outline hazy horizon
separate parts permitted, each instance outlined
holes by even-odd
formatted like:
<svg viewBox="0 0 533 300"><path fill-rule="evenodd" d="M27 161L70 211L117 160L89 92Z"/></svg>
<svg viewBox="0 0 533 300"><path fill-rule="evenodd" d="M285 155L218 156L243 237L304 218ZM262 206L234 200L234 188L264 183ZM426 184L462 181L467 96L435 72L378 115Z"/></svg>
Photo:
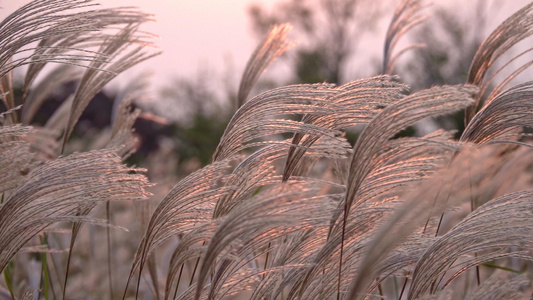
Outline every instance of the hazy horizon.
<svg viewBox="0 0 533 300"><path fill-rule="evenodd" d="M131 78L146 71L158 72L153 78L159 82L158 86L166 80L177 76L182 77L197 73L199 69L211 70L218 72L229 66L241 72L247 61L240 58L249 56L253 50L255 44L255 40L248 24L246 13L247 0L205 1L183 1L161 0L146 1L140 0L108 0L99 2L105 7L135 6L144 11L155 15L157 22L145 24L143 30L157 35L161 38L154 40L163 54L144 62L130 70L124 77ZM25 0L0 1L0 17L3 19L23 5L31 1Z"/></svg>
<svg viewBox="0 0 533 300"><path fill-rule="evenodd" d="M250 19L247 14L247 8L250 3L259 3L269 5L280 1L227 0L223 1L209 0L200 1L177 0L105 0L100 2L104 7L137 6L143 11L154 14L158 22L146 24L142 29L160 36L156 43L163 52L163 54L139 65L128 71L111 84L116 85L119 81L121 86L124 81L150 70L155 73L152 80L157 88L170 84L172 78L196 76L200 71L210 71L214 77L226 77L230 74L236 86L248 58L254 49L258 39L252 32ZM347 69L354 73L350 77L372 75L352 67L362 65L360 57L367 59L363 63L370 64L369 56L380 58L382 43L384 39L384 27L378 32L364 36L365 47L361 47L360 52L349 61ZM512 3L496 0L487 8L494 12L488 20L490 30L528 1L524 0L513 1ZM0 18L4 18L21 6L31 1L28 0L0 0ZM451 3L447 1L434 1L436 5L457 6L458 14L464 14L475 6L475 2L469 2L468 6L458 1ZM387 25L389 19L385 15L383 19ZM390 7L390 15L394 7Z"/></svg>

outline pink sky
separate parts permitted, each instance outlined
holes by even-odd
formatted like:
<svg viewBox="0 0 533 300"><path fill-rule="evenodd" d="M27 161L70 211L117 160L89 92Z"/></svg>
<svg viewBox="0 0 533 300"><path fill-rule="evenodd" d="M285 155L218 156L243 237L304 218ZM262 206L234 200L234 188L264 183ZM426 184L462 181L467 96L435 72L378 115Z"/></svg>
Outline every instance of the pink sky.
<svg viewBox="0 0 533 300"><path fill-rule="evenodd" d="M199 70L207 70L212 80L208 84L216 91L224 91L223 79L233 84L229 88L236 90L245 65L258 41L252 32L246 10L249 3L254 2L270 5L280 0L107 0L96 0L106 7L129 6L137 6L143 11L156 15L157 23L146 24L143 29L161 37L155 42L164 53L129 70L110 83L106 88L115 90L126 85L128 81L147 71L152 70L153 75L151 80L154 90L152 94L157 113L169 119L180 119L183 113L182 107L177 107L171 99L165 99L156 92L161 88L171 86L173 78L183 77L195 80ZM381 30L371 35L364 35L357 53L346 65L347 77L352 80L362 76L374 75L374 69L370 67L375 59L380 59L385 32L390 18L385 17ZM490 15L487 32L479 33L485 36L505 19L518 9L527 4L530 0L487 0L491 5L487 10ZM453 9L460 15L465 16L474 11L477 0L427 0L437 6L441 5ZM288 64L283 60L275 63L265 75L277 79L279 85L285 83L290 71ZM0 18L3 18L30 0L0 0ZM392 15L392 5L388 14ZM299 38L292 35L293 40Z"/></svg>
<svg viewBox="0 0 533 300"><path fill-rule="evenodd" d="M209 69L220 75L224 74L229 66L235 78L239 78L245 65L257 42L250 29L250 22L246 13L246 9L251 0L101 0L96 2L103 3L105 7L113 7L126 5L138 7L142 10L156 15L157 23L147 24L144 29L160 36L160 40L156 41L158 45L164 53L160 56L147 61L128 72L125 77L131 78L145 70L155 69L156 73L154 77L155 86L161 86L168 82L174 76L194 76L199 69ZM495 0L487 2L496 3L491 12L496 14L490 18L496 25L513 12L529 2L529 0ZM454 0L436 0L430 1L439 5L451 6L459 12L472 11L476 1ZM0 0L0 17L3 18L19 7L29 2L29 0ZM382 46L384 33L377 33L374 38L367 37L366 44L372 44L366 49L372 49L372 54ZM260 1L252 1L270 4L277 2L276 0Z"/></svg>
<svg viewBox="0 0 533 300"><path fill-rule="evenodd" d="M194 0L107 0L97 2L102 3L105 7L136 6L142 10L156 15L157 22L145 25L142 29L160 36L156 43L164 53L132 69L126 77L134 77L134 74L153 69L157 69L157 80L161 83L174 76L187 76L196 73L199 68L207 68L218 71L226 68L228 60L239 74L244 67L247 58L253 50L255 45L255 40L249 28L246 13L247 4L250 0L210 0L206 1ZM0 0L0 17L3 18L21 6L29 2L28 0Z"/></svg>

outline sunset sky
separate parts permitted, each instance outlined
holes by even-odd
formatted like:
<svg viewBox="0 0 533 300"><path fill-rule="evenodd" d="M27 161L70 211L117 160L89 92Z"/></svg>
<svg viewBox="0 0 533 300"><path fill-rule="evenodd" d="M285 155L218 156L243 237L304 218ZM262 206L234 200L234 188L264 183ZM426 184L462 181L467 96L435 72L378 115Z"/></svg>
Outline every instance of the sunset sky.
<svg viewBox="0 0 533 300"><path fill-rule="evenodd" d="M226 68L228 64L240 72L244 67L247 58L253 50L256 42L254 37L248 25L249 23L246 14L246 7L249 0L198 1L182 0L107 0L96 2L103 3L104 7L131 6L137 6L142 10L156 15L157 22L145 25L143 29L161 37L156 42L158 47L165 53L136 67L129 72L130 75L152 69L156 69L157 81L162 82L174 76L189 76L199 69L221 70ZM29 2L28 0L0 0L0 15L2 19L23 5Z"/></svg>
<svg viewBox="0 0 533 300"><path fill-rule="evenodd" d="M160 56L147 61L128 72L125 77L130 78L146 70L154 70L156 85L161 86L174 76L192 76L202 69L212 71L220 76L229 69L235 74L235 79L239 78L247 60L255 47L257 39L252 32L246 10L251 0L100 0L105 7L127 6L137 6L144 11L152 13L156 16L157 22L145 25L144 29L161 37L156 42L164 53ZM489 19L495 24L489 27L492 28L517 9L529 2L528 0L517 0L509 1L495 0L487 2L492 3L492 10L496 15ZM3 18L19 7L29 2L28 0L0 0L0 17ZM450 1L434 0L435 5L443 5L454 6L458 13L470 10L475 6L476 1ZM381 49L385 32L376 34L375 41L370 42L374 55L377 49ZM272 0L266 1L253 0L264 4L271 5L277 1Z"/></svg>

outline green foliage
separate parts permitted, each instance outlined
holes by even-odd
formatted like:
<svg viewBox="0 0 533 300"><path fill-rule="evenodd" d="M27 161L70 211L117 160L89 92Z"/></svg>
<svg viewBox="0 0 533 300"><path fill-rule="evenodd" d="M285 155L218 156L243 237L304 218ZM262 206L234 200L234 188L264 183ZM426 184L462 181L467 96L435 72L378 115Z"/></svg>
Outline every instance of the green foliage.
<svg viewBox="0 0 533 300"><path fill-rule="evenodd" d="M298 52L298 59L296 67L296 74L300 82L305 83L330 82L333 82L326 80L327 74L323 74L325 73L323 69L326 63L322 52L318 51L308 51L302 50Z"/></svg>
<svg viewBox="0 0 533 300"><path fill-rule="evenodd" d="M177 140L177 150L180 162L188 161L192 159L198 159L202 166L204 166L211 162L211 158L226 127L230 119L223 116L210 116L196 112L188 123L184 125L174 125L175 134L174 135Z"/></svg>

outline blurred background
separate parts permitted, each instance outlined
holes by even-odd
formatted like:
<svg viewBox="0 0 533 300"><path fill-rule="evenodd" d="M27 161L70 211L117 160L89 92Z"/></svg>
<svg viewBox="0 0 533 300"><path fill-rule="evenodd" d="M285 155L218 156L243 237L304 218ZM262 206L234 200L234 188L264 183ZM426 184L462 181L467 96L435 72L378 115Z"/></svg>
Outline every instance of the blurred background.
<svg viewBox="0 0 533 300"><path fill-rule="evenodd" d="M101 0L103 7L135 6L154 15L157 21L146 25L143 30L159 35L158 46L163 53L135 67L118 77L92 101L78 124L73 140L79 139L72 151L87 149L99 139L97 133L110 125L113 103L130 82L148 82L152 89L134 101L144 112L134 127L141 142L138 152L129 159L131 163L149 167L152 181L165 178L171 182L210 162L211 156L226 125L236 108L236 96L240 78L248 59L255 47L273 24L289 22L295 27L289 37L298 44L276 61L263 76L252 95L271 88L294 83L332 82L340 84L359 78L376 75L381 72L383 45L387 28L399 0L280 0L260 1L237 0ZM435 85L465 83L470 63L478 46L489 33L506 18L529 2L528 0L472 0L464 1L437 0L428 2L424 12L429 18L407 35L401 42L404 46L410 44L426 44L407 53L401 59L395 72L415 91ZM37 123L44 123L51 114L76 88L76 80L65 84L51 95L36 117ZM437 127L462 130L462 114L436 121L406 130L405 135L422 134ZM0 18L4 18L29 1L25 0L2 0ZM14 81L21 81L23 70L15 70ZM352 143L356 138L357 130L346 132ZM522 49L532 47L523 44Z"/></svg>

